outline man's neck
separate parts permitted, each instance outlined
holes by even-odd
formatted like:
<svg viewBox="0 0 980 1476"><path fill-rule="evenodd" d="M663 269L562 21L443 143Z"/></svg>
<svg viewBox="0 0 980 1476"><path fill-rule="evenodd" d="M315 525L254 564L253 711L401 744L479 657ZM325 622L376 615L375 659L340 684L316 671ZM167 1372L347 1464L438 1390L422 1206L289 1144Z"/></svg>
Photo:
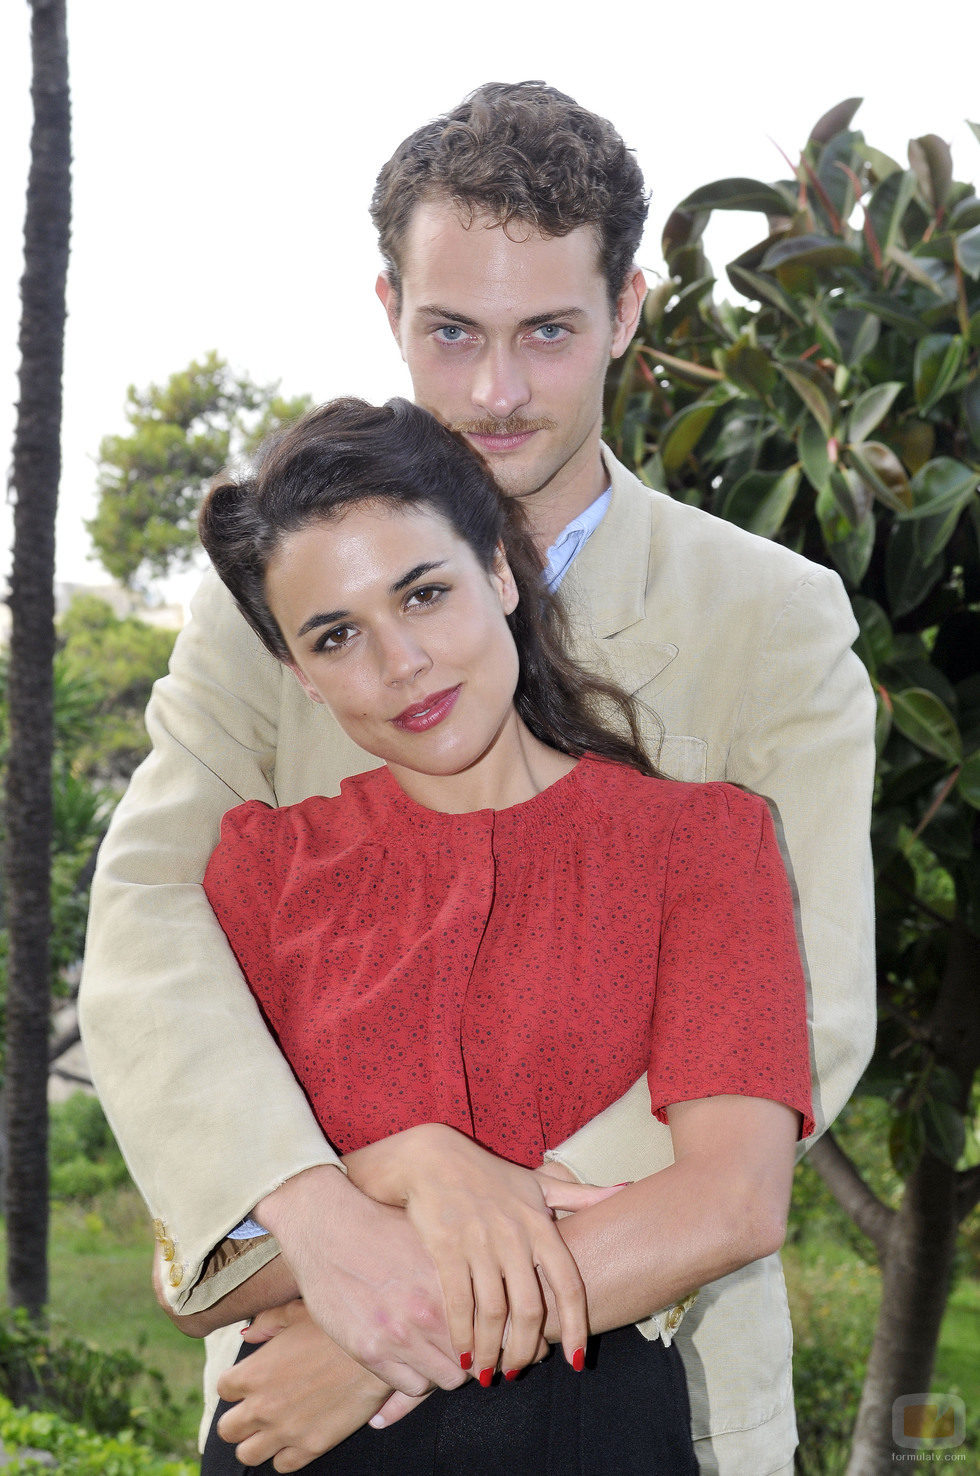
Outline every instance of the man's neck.
<svg viewBox="0 0 980 1476"><path fill-rule="evenodd" d="M566 527L592 504L609 487L609 477L598 452L593 466L584 469L572 480L559 486L560 472L551 482L533 493L520 498L521 504L528 519L535 544L541 556L545 557L551 546Z"/></svg>

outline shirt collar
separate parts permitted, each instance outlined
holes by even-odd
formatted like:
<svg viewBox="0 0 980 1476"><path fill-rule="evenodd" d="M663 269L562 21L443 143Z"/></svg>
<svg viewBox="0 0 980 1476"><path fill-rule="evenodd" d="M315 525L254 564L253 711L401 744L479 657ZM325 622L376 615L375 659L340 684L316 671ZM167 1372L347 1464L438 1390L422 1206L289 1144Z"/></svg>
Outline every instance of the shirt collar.
<svg viewBox="0 0 980 1476"><path fill-rule="evenodd" d="M612 491L611 486L565 527L548 549L545 560L544 579L550 590L555 590L586 542L602 521L611 501Z"/></svg>

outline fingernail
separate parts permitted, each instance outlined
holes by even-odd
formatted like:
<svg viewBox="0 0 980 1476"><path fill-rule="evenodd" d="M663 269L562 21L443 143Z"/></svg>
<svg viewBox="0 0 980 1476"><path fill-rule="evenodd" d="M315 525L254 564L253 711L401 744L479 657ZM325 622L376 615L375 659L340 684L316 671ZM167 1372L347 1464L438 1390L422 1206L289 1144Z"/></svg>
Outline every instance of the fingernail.
<svg viewBox="0 0 980 1476"><path fill-rule="evenodd" d="M611 1187L617 1188L624 1187L630 1187L634 1181L624 1181L621 1183L619 1183Z"/></svg>
<svg viewBox="0 0 980 1476"><path fill-rule="evenodd" d="M384 1429L386 1426L385 1420L381 1416L376 1414L367 1422L371 1427L377 1429Z"/></svg>
<svg viewBox="0 0 980 1476"><path fill-rule="evenodd" d="M482 1387L486 1388L491 1385L493 1377L493 1368L486 1368L480 1371L479 1378L479 1382Z"/></svg>
<svg viewBox="0 0 980 1476"><path fill-rule="evenodd" d="M572 1361L572 1366L575 1372L580 1372L584 1369L585 1359L585 1354L584 1349L580 1347L574 1351Z"/></svg>
<svg viewBox="0 0 980 1476"><path fill-rule="evenodd" d="M468 1372L472 1366L473 1356L471 1352L465 1352L460 1355L459 1361L461 1369Z"/></svg>
<svg viewBox="0 0 980 1476"><path fill-rule="evenodd" d="M240 1336L244 1336L245 1333L249 1330L250 1324L246 1324L240 1328Z"/></svg>
<svg viewBox="0 0 980 1476"><path fill-rule="evenodd" d="M505 1380L513 1382L518 1376L519 1370L515 1369L510 1369L505 1372Z"/></svg>

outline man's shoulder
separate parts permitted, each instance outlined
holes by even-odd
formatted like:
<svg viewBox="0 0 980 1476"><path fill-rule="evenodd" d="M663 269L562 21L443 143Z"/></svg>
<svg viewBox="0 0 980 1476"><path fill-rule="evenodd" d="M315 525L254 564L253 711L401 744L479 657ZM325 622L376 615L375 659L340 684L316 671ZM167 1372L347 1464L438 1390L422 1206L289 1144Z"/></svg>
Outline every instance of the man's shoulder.
<svg viewBox="0 0 980 1476"><path fill-rule="evenodd" d="M815 576L836 579L832 572L781 544L756 535L723 518L645 485L615 458L607 457L613 491L613 506L622 520L648 539L651 567L662 571L676 565L687 569L693 561L705 573L709 567L716 578L739 580L747 574L793 583Z"/></svg>

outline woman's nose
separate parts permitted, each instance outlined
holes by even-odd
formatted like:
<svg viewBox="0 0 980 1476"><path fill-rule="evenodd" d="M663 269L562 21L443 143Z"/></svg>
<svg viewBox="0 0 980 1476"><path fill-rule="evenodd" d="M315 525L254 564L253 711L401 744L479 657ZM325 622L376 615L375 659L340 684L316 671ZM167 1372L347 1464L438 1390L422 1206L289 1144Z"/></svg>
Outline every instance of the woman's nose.
<svg viewBox="0 0 980 1476"><path fill-rule="evenodd" d="M391 632L383 638L381 652L381 664L382 678L386 685L395 685L413 680L431 667L432 661L418 641L408 631Z"/></svg>

